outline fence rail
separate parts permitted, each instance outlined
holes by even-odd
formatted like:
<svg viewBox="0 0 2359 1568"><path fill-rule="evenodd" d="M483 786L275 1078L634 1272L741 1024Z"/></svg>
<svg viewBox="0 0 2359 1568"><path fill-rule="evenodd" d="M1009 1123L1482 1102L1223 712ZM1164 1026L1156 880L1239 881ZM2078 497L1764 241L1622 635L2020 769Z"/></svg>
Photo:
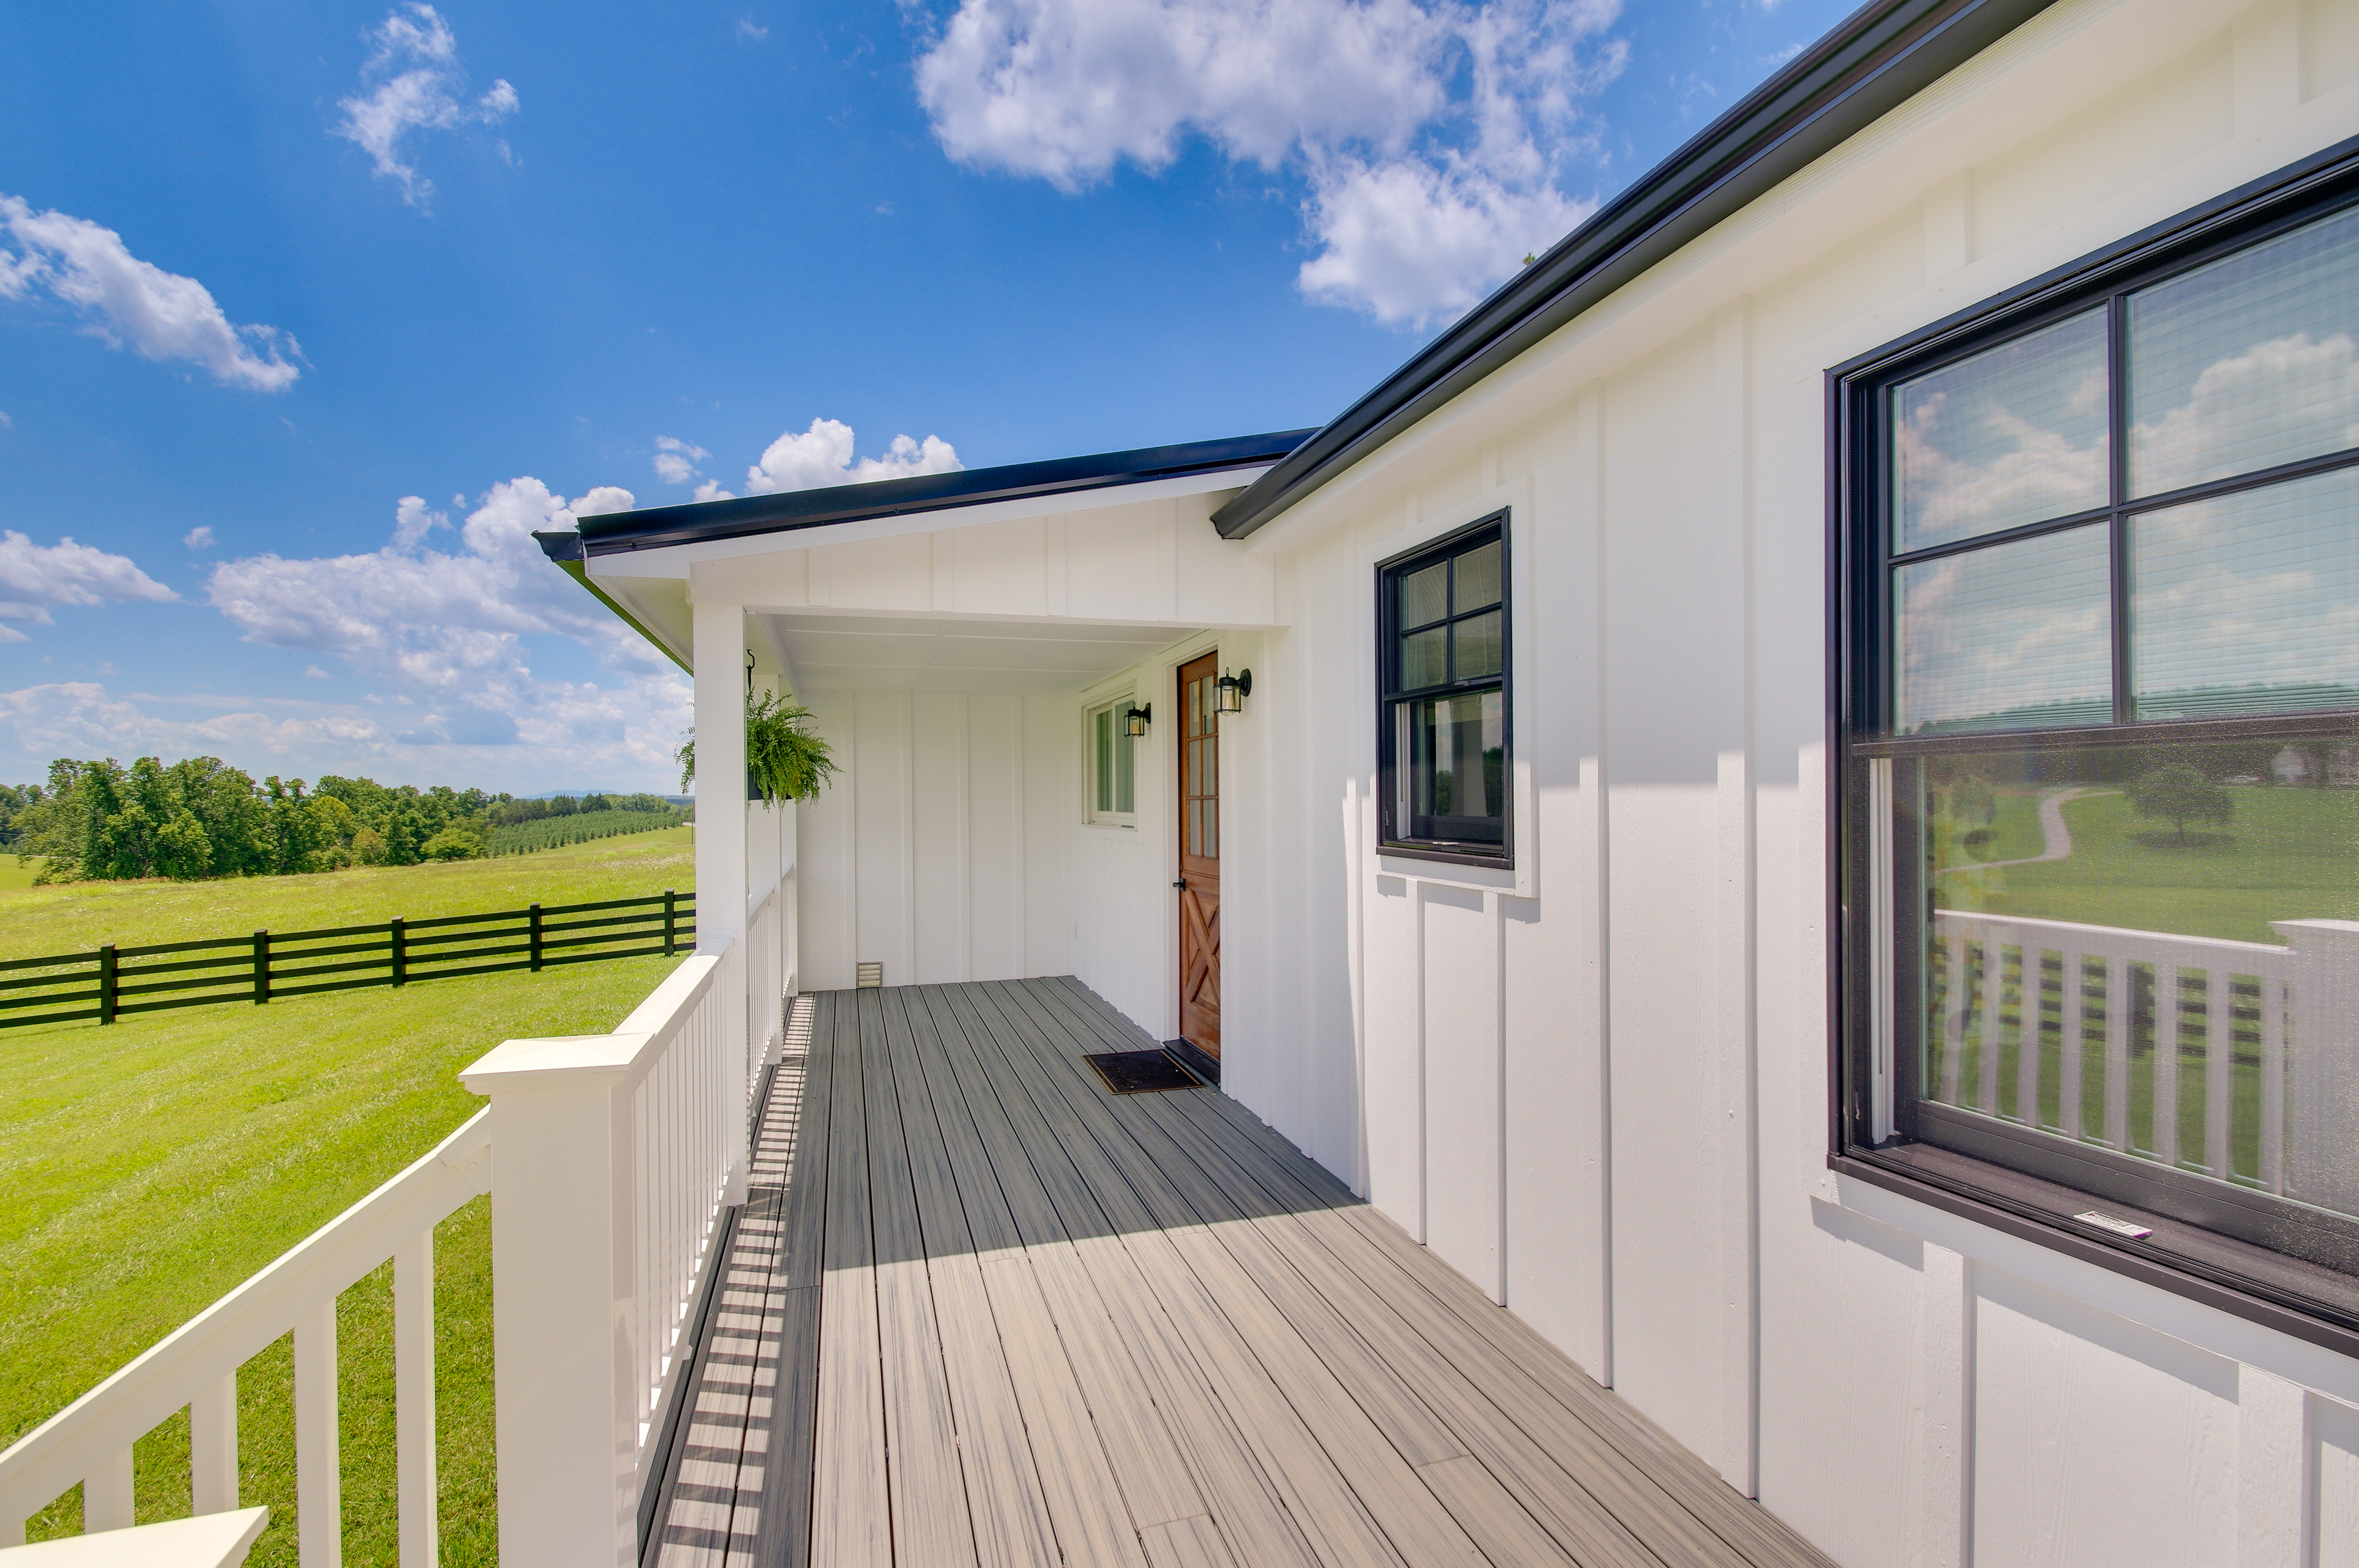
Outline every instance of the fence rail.
<svg viewBox="0 0 2359 1568"><path fill-rule="evenodd" d="M248 935L132 946L106 944L92 951L0 961L0 1028L88 1020L109 1025L122 1016L178 1008L248 1001L259 1005L282 997L558 966L644 956L674 956L694 946L694 894L668 890L657 896L507 910L294 932L256 931Z"/></svg>

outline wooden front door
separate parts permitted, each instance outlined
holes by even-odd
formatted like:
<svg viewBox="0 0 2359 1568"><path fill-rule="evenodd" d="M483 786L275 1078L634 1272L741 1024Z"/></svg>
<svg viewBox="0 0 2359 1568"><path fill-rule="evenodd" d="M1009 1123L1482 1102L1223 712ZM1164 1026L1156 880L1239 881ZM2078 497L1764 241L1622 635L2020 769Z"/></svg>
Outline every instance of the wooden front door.
<svg viewBox="0 0 2359 1568"><path fill-rule="evenodd" d="M1179 708L1183 719L1182 745L1179 748L1180 925L1180 1035L1217 1061L1221 1051L1220 988L1218 733L1216 710L1217 653L1210 653L1180 668Z"/></svg>

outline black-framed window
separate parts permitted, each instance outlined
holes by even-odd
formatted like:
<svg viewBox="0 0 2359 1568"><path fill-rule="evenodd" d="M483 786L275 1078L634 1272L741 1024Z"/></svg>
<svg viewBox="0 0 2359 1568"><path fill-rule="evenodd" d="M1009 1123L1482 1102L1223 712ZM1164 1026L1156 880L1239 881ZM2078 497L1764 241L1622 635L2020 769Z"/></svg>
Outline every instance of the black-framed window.
<svg viewBox="0 0 2359 1568"><path fill-rule="evenodd" d="M1834 373L1838 474L1840 979L1836 1156L1864 1173L1905 1176L2193 1283L2359 1336L2359 171L2346 156L2203 212Z"/></svg>
<svg viewBox="0 0 2359 1568"><path fill-rule="evenodd" d="M1379 788L1384 847L1395 853L1498 865L1509 860L1511 769L1509 564L1506 514L1500 513L1378 567Z"/></svg>

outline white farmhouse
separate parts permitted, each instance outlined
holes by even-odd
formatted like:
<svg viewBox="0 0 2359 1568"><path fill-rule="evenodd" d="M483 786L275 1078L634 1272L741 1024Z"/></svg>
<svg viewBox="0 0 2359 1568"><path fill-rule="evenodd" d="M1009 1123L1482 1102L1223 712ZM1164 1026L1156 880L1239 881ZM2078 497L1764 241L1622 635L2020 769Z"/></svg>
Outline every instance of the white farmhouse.
<svg viewBox="0 0 2359 1568"><path fill-rule="evenodd" d="M2359 3L2335 0L1875 0L1321 428L589 518L548 552L695 675L699 953L613 1036L506 1044L466 1076L493 1107L436 1169L494 1173L503 1556L531 1563L1360 1563L2294 1568L2359 1562L2359 843L2346 791L2241 787L2358 739ZM733 809L749 689L808 702L842 771L815 801ZM0 1473L17 1518L186 1399L182 1380ZM1079 1058L1163 1044L1217 1088L1111 1097ZM2172 792L2229 819L2190 836L2131 811Z"/></svg>

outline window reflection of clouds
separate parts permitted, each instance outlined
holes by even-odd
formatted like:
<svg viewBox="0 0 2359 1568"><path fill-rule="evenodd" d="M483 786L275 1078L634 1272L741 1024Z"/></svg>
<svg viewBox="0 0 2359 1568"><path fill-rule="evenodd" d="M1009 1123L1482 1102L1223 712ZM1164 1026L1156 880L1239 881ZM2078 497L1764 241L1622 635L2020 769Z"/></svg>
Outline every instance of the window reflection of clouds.
<svg viewBox="0 0 2359 1568"><path fill-rule="evenodd" d="M2100 507L2108 502L2105 322L2102 309L2068 319L1902 384L1892 393L1896 449L1896 553L1904 553L1981 534Z"/></svg>
<svg viewBox="0 0 2359 1568"><path fill-rule="evenodd" d="M1901 733L1980 722L1995 726L2103 722L2112 719L2108 550L2104 526L2094 524L1898 568L1897 577L1898 727Z"/></svg>
<svg viewBox="0 0 2359 1568"><path fill-rule="evenodd" d="M2133 494L2151 494L2359 445L2359 212L2346 212L2302 228L2130 297L2131 479Z"/></svg>
<svg viewBox="0 0 2359 1568"><path fill-rule="evenodd" d="M2214 712L2267 711L2347 703L2321 687L2359 686L2359 473L2348 470L2141 515L2133 521L2133 677L2140 718L2176 717Z"/></svg>

